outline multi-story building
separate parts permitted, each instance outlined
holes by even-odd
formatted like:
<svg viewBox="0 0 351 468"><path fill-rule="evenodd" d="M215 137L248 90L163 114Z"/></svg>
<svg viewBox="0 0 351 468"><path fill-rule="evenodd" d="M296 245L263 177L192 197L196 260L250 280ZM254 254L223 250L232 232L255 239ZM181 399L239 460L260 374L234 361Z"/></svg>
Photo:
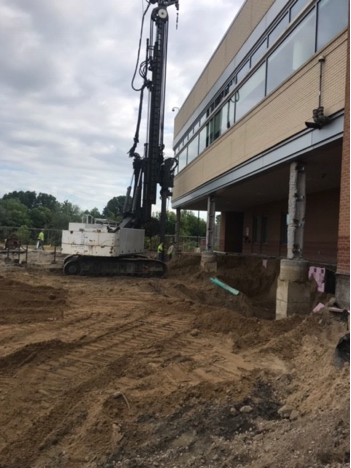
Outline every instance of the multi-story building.
<svg viewBox="0 0 351 468"><path fill-rule="evenodd" d="M208 211L208 226L207 249L213 249L211 220L215 211L221 213L220 251L278 257L328 268L336 273L338 299L345 304L349 301L349 119L348 34L349 0L246 0L176 116L174 135L174 150L179 162L173 193L172 206L179 212L183 209Z"/></svg>

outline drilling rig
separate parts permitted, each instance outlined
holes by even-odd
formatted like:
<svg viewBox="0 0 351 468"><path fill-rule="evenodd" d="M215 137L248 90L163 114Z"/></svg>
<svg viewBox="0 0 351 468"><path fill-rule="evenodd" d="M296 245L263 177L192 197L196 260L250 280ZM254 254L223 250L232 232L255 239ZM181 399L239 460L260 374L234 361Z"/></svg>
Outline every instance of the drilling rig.
<svg viewBox="0 0 351 468"><path fill-rule="evenodd" d="M140 91L140 100L137 124L133 145L128 153L133 160L133 174L131 184L128 188L124 208L123 219L119 224L111 223L106 220L87 218L81 223L69 223L69 228L62 233L62 253L67 254L63 267L64 273L68 275L99 275L164 276L167 271L165 263L142 255L145 248L145 224L150 220L152 207L156 202L158 185L162 203L160 239L164 241L164 224L162 218L165 213L166 200L170 196L177 162L174 158L164 158L164 123L168 30L168 7L175 6L178 13L179 7L179 0L147 0L148 6L144 12L143 19L150 6L154 4L150 17L150 35L146 42L146 59L140 65L139 73L143 81ZM142 156L136 152L142 115L142 109L145 90L149 96L147 120L147 140L144 145L144 152Z"/></svg>

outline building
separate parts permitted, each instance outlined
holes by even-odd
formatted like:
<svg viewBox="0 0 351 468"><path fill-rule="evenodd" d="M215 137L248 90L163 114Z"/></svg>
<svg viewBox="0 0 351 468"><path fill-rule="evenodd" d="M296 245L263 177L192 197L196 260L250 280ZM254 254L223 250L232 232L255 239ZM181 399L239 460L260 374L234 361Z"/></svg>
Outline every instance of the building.
<svg viewBox="0 0 351 468"><path fill-rule="evenodd" d="M172 205L176 210L208 210L207 251L214 250L212 239L214 212L221 212L221 229L219 250L247 255L258 255L282 258L281 281L286 281L277 294L277 308L283 306L283 316L301 308L301 304L290 307L293 295L301 297L305 294L302 283L308 278L310 266L335 273L338 301L349 307L349 97L348 0L247 0L239 12L176 116L174 134L174 151L179 163L173 192Z"/></svg>

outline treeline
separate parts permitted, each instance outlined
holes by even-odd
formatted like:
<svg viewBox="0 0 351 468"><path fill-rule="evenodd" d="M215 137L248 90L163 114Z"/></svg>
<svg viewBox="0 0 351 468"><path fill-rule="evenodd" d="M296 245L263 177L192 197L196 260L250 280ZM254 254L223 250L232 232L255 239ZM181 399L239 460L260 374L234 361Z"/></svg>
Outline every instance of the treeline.
<svg viewBox="0 0 351 468"><path fill-rule="evenodd" d="M67 229L69 222L81 222L84 215L90 215L95 218L104 218L113 221L119 221L122 219L125 196L120 196L110 199L101 213L97 208L83 211L79 206L73 204L67 200L61 203L53 196L45 193L37 193L33 191L14 191L4 195L0 200L0 227L20 227L20 231L12 232L24 242L30 241L32 229L58 230L59 231ZM206 225L205 221L189 211L182 211L181 230L180 234L184 236L197 236L201 237L205 236L206 230ZM156 213L145 228L147 237L152 237L158 235L159 231L159 223L160 213ZM167 212L166 235L174 235L175 231L176 217L175 212Z"/></svg>

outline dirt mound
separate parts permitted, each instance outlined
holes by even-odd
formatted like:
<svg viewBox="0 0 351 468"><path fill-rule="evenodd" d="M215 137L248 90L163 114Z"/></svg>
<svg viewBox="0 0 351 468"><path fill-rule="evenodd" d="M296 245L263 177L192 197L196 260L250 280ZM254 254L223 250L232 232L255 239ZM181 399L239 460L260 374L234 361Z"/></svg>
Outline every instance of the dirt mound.
<svg viewBox="0 0 351 468"><path fill-rule="evenodd" d="M61 318L66 304L66 294L64 290L46 286L34 286L0 276L0 324L13 323L21 323L38 322L48 320L57 320Z"/></svg>

